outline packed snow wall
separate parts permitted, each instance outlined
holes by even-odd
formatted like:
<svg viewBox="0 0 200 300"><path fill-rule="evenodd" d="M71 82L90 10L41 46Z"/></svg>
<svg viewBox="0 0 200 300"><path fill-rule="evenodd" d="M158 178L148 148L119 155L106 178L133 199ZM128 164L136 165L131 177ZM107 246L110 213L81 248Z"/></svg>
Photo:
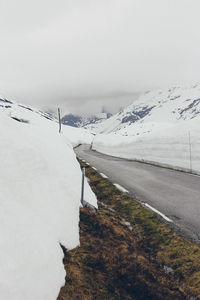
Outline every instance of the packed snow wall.
<svg viewBox="0 0 200 300"><path fill-rule="evenodd" d="M65 280L65 272L63 262L63 252L60 243L69 250L79 245L79 215L81 188L81 170L70 140L76 145L80 141L89 138L87 133L82 137L83 130L68 130L66 125L63 133L59 135L57 123L41 112L12 103L2 99L0 109L0 207L0 237L0 299L9 300L15 299L20 300L55 300ZM86 180L85 185L85 200L95 206L97 205L95 197Z"/></svg>
<svg viewBox="0 0 200 300"><path fill-rule="evenodd" d="M113 156L146 162L174 168L187 171L192 171L195 173L200 173L200 136L196 121L187 125L186 121L184 124L177 125L167 128L163 127L162 130L138 137L122 136L118 134L96 135L91 149Z"/></svg>

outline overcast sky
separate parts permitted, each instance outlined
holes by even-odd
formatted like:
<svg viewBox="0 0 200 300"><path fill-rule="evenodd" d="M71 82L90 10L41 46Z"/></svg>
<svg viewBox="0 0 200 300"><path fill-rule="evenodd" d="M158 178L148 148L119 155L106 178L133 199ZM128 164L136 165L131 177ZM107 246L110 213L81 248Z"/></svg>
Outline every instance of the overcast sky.
<svg viewBox="0 0 200 300"><path fill-rule="evenodd" d="M189 85L200 81L200 0L0 0L0 91L8 97L20 102L37 105L60 106L69 111L78 112L98 111L106 102L109 109L113 106L117 108L134 100L137 93L155 88L163 88L173 85Z"/></svg>

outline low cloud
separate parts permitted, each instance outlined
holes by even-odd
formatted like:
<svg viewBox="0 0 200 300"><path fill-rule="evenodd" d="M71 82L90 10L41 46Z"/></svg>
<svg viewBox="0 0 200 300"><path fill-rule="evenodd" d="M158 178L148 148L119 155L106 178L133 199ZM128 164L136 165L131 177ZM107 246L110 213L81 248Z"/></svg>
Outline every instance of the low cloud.
<svg viewBox="0 0 200 300"><path fill-rule="evenodd" d="M100 0L58 0L29 1L21 0L2 0L0 4L0 34L1 38L0 61L1 70L0 75L0 90L9 97L21 102L28 103L38 106L63 106L63 110L86 114L90 111L97 111L105 104L114 111L119 107L127 104L135 99L135 95L148 89L164 87L172 85L187 85L199 81L200 75L200 37L199 33L200 23L199 13L200 9L200 0Z"/></svg>

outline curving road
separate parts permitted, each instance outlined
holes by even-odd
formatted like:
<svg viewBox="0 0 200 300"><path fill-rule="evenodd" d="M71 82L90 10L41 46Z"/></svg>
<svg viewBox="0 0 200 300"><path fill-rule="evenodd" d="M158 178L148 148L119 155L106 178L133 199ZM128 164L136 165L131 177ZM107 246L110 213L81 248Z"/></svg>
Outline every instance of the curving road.
<svg viewBox="0 0 200 300"><path fill-rule="evenodd" d="M118 184L129 191L130 195L134 196L138 200L149 205L154 209L158 210L161 215L164 214L165 220L171 221L170 224L183 234L190 237L198 243L200 242L200 176L194 175L146 164L109 156L90 150L89 145L82 145L74 150L79 158L83 159L100 172L106 175L112 183Z"/></svg>

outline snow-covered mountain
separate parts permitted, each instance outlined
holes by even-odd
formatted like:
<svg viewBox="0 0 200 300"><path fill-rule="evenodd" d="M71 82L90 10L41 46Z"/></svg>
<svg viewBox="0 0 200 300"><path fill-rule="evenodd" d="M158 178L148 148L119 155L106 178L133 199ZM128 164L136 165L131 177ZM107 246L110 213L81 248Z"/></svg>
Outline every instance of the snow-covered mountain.
<svg viewBox="0 0 200 300"><path fill-rule="evenodd" d="M134 136L147 134L159 127L163 126L172 126L172 124L176 124L195 119L196 120L200 120L200 85L196 85L188 88L175 87L165 90L158 90L147 92L139 97L135 102L120 112L109 119L94 126L88 126L86 127L96 133L118 133L122 135Z"/></svg>
<svg viewBox="0 0 200 300"><path fill-rule="evenodd" d="M62 121L63 124L66 125L74 127L81 127L86 128L90 125L94 124L98 124L108 119L112 116L110 113L103 112L90 117L84 117L76 115L70 114L64 116L61 121Z"/></svg>
<svg viewBox="0 0 200 300"><path fill-rule="evenodd" d="M186 169L200 174L200 85L197 85L187 88L174 87L166 90L159 90L148 92L143 95L136 101L121 112L90 129L96 134L93 144L93 149L110 155L165 165L181 169Z"/></svg>
<svg viewBox="0 0 200 300"><path fill-rule="evenodd" d="M1 224L0 229L0 283L0 299L9 300L17 299L24 300L42 300L46 299L55 300L65 279L65 270L62 262L63 254L60 243L67 249L71 249L79 245L79 218L81 175L80 167L72 146L81 143L91 143L92 136L86 130L64 126L62 134L59 134L57 121L47 114L35 109L15 103L4 98L0 97L0 204L1 208L0 213ZM85 200L95 206L96 199L87 182L85 182Z"/></svg>

